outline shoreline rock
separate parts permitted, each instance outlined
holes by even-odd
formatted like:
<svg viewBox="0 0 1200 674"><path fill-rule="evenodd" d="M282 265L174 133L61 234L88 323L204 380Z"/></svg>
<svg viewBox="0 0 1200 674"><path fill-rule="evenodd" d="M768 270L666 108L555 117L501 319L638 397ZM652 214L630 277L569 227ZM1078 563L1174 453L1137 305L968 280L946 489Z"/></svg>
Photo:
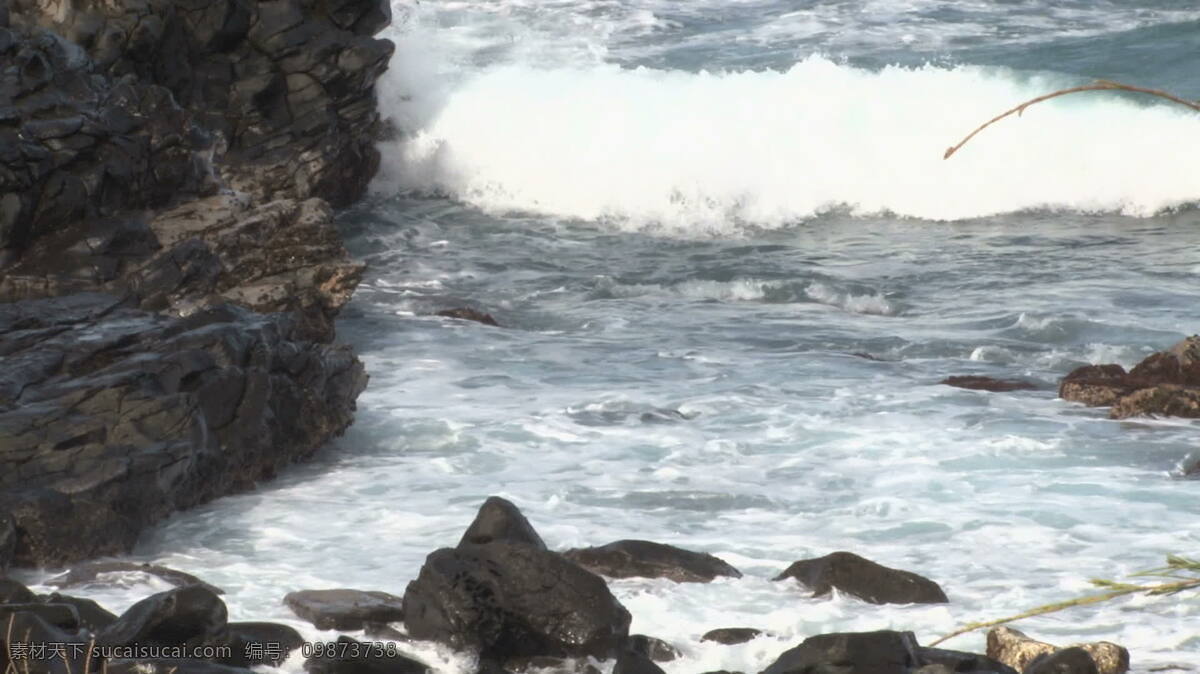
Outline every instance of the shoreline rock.
<svg viewBox="0 0 1200 674"><path fill-rule="evenodd" d="M825 596L835 589L874 604L912 604L945 603L949 601L943 590L936 582L912 572L889 568L850 552L839 551L819 558L796 561L772 580L777 581L793 578L812 591L814 597Z"/></svg>
<svg viewBox="0 0 1200 674"><path fill-rule="evenodd" d="M1127 372L1122 366L1115 364L1083 366L1072 371L1063 378L1059 387L1059 398L1092 406L1110 406L1109 417L1113 419L1123 419L1141 416L1175 416L1189 418L1200 418L1200 334L1188 338L1161 352L1153 353Z"/></svg>
<svg viewBox="0 0 1200 674"><path fill-rule="evenodd" d="M173 511L246 489L313 451L347 427L367 375L349 348L334 344L334 319L362 277L363 265L350 260L333 223L331 206L346 206L362 196L379 163L375 140L380 125L374 87L394 51L391 42L372 37L390 21L390 3L380 0L312 3L306 0L179 2L171 0L11 0L0 19L0 300L0 350L9 366L0 376L0 565L55 566L130 549L142 530Z"/></svg>

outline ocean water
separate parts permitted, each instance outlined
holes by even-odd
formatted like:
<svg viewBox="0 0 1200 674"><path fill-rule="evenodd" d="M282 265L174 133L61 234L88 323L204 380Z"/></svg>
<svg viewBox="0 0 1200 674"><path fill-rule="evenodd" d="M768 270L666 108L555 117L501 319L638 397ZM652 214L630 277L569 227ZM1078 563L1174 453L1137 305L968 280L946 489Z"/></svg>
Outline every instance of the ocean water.
<svg viewBox="0 0 1200 674"><path fill-rule="evenodd" d="M1199 330L1200 282L1200 116L1156 98L1091 92L1038 104L985 130L948 161L942 153L981 123L1029 98L1103 77L1199 98L1200 9L1193 2L782 0L499 0L468 2L395 2L397 54L380 94L396 131L371 199L340 217L350 246L371 268L339 324L339 336L357 346L372 376L353 427L317 457L258 490L177 515L149 534L131 558L167 563L225 588L232 618L288 621L312 638L330 638L295 618L279 601L291 589L347 587L402 593L429 551L455 543L484 497L497 494L518 503L551 547L564 548L639 537L718 554L746 576L703 585L624 579L609 584L633 615L632 630L669 640L685 657L662 666L670 674L760 669L807 636L830 631L912 629L925 644L967 622L997 618L1090 592L1089 581L1160 566L1166 554L1200 554L1198 483L1171 474L1200 443L1196 422L1155 419L1122 420L1055 398L1058 379L1084 363L1132 363ZM1132 597L1022 621L1014 626L1055 644L1104 638L1129 647L1135 673L1173 664L1200 670L1200 600ZM872 606L845 596L814 600L794 584L769 581L790 562L843 549L938 580L952 603L935 606ZM1027 379L1039 390L986 394L937 384L961 373ZM163 586L126 583L83 590L116 610ZM698 640L709 628L757 626L769 634L731 648ZM470 657L426 644L414 652L445 672L473 672ZM503 329L430 316L455 305L489 310ZM948 641L946 647L983 651L983 634Z"/></svg>

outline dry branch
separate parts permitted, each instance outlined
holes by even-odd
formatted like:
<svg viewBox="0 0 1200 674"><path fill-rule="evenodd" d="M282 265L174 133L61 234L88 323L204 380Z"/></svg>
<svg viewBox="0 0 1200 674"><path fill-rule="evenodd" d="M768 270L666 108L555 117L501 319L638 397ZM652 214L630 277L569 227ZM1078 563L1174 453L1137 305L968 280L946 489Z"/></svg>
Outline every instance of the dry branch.
<svg viewBox="0 0 1200 674"><path fill-rule="evenodd" d="M1020 116L1027 107L1046 100L1069 94L1090 91L1119 90L1156 96L1186 106L1200 113L1200 103L1187 100L1163 91L1133 86L1106 80L1098 80L1091 84L1060 90L1031 99L995 117L978 127L956 145L947 149L944 155L944 159L948 159L964 145L976 135L992 124L1015 113Z"/></svg>

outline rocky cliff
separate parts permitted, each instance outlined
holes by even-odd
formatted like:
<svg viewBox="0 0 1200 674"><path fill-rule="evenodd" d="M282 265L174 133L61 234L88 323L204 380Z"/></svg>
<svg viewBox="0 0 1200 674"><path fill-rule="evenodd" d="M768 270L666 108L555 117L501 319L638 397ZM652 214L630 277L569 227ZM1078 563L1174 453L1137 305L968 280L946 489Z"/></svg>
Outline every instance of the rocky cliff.
<svg viewBox="0 0 1200 674"><path fill-rule="evenodd" d="M52 564L129 549L142 529L172 511L250 486L289 462L307 455L347 426L367 376L349 349L334 343L334 319L361 277L362 266L349 259L333 224L332 209L360 198L378 166L375 81L386 67L394 46L373 36L390 21L389 3L376 0L10 0L0 10L0 303L0 535L0 566Z"/></svg>

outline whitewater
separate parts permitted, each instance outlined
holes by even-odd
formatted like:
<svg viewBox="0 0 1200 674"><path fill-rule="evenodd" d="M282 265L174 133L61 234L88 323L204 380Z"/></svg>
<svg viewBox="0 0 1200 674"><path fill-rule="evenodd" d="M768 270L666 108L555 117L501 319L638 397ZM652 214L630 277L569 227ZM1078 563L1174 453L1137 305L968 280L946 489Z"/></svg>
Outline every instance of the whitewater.
<svg viewBox="0 0 1200 674"><path fill-rule="evenodd" d="M1180 463L1200 448L1197 422L1177 419L1108 420L1104 412L1057 399L1057 381L1089 362L1131 364L1200 330L1199 116L1183 107L1148 97L1089 92L1040 103L985 130L948 161L942 154L983 122L1032 97L1102 77L1200 98L1194 58L1200 38L1200 10L1185 2L1072 2L826 1L494 0L486 2L393 2L396 55L379 94L392 131L371 199L339 216L349 247L370 269L337 329L360 353L372 378L351 429L312 460L249 492L176 515L146 536L130 559L167 564L226 589L231 619L285 621L312 639L335 637L296 618L280 601L292 590L346 587L402 594L429 552L455 543L487 495L510 498L556 550L637 537L716 554L746 575L699 586L644 579L609 582L634 619L630 630L667 640L684 653L666 672L758 671L808 636L830 631L913 630L924 644L968 622L997 618L1092 592L1090 581L1160 566L1167 554L1200 555L1198 482L1179 475ZM1021 621L1014 626L1051 643L1112 640L1130 649L1134 673L1169 666L1200 668L1200 600L1184 596L1128 598ZM872 606L847 596L814 599L796 585L769 580L793 561L844 549L936 580L952 601L934 606ZM112 577L80 591L117 611L165 585ZM944 377L967 374L1028 380L1037 390L989 394L938 385ZM403 648L445 672L474 672L472 658L428 643ZM698 641L710 628L764 628L766 635L736 647ZM460 305L491 312L501 329L432 315ZM950 649L984 651L982 632L948 641ZM282 669L302 671L298 653Z"/></svg>

